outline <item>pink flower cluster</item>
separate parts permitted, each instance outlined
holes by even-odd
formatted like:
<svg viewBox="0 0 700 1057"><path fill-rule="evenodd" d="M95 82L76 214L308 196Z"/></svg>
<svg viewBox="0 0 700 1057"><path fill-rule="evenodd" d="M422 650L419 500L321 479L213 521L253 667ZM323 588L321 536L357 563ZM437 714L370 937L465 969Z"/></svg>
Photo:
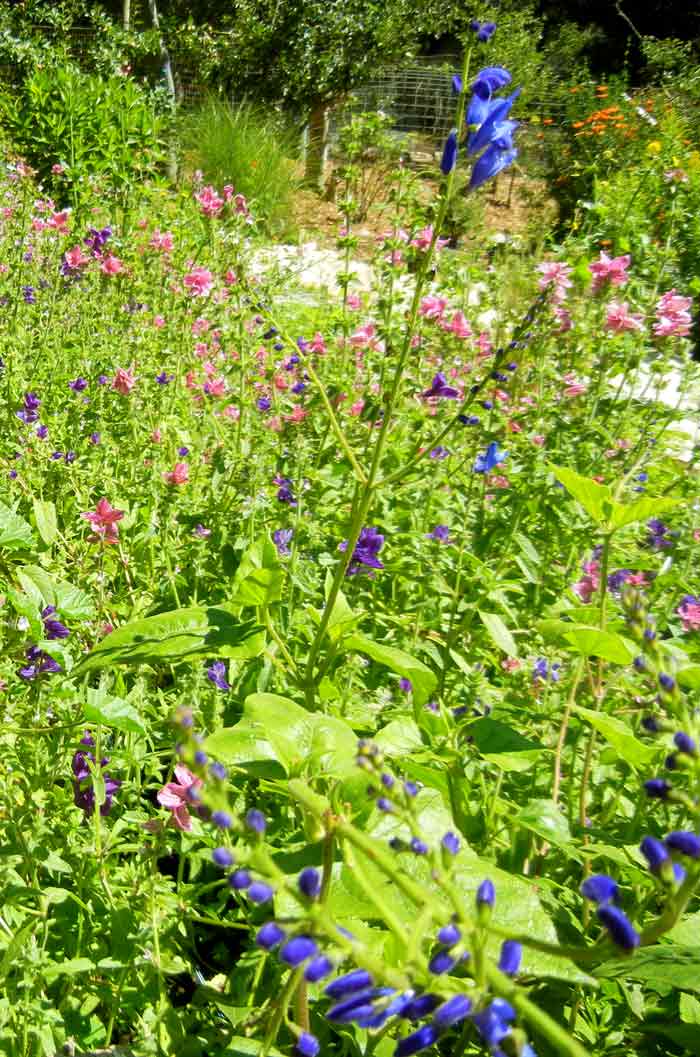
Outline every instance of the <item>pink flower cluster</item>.
<svg viewBox="0 0 700 1057"><path fill-rule="evenodd" d="M591 288L591 292L597 292L607 284L615 287L625 285L629 279L626 270L631 262L631 258L628 254L611 259L605 252L601 252L599 260L588 265L593 278Z"/></svg>
<svg viewBox="0 0 700 1057"><path fill-rule="evenodd" d="M690 313L692 298L679 296L673 288L663 295L657 303L656 308L656 317L657 321L654 325L653 332L656 337L685 336L689 334L692 324L692 318Z"/></svg>
<svg viewBox="0 0 700 1057"><path fill-rule="evenodd" d="M118 544L118 523L124 516L124 511L113 508L105 497L98 501L95 510L82 513L81 517L89 522L95 532L90 538L90 542L100 542L106 544Z"/></svg>
<svg viewBox="0 0 700 1057"><path fill-rule="evenodd" d="M619 333L627 331L637 331L643 329L643 317L641 314L631 313L627 302L620 302L613 300L608 306L605 327L610 331Z"/></svg>
<svg viewBox="0 0 700 1057"><path fill-rule="evenodd" d="M684 597L681 602L676 611L681 618L685 632L694 631L700 631L700 598L688 595Z"/></svg>
<svg viewBox="0 0 700 1057"><path fill-rule="evenodd" d="M551 289L551 295L553 303L558 303L565 300L567 289L573 286L570 277L572 267L564 262L548 261L540 264L537 269L541 275L538 285L540 290Z"/></svg>

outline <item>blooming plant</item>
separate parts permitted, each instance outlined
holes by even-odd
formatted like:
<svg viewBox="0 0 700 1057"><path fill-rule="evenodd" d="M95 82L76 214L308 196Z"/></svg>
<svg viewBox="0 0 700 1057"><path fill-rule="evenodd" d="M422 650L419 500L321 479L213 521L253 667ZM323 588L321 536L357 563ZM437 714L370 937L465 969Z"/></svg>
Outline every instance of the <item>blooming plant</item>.
<svg viewBox="0 0 700 1057"><path fill-rule="evenodd" d="M393 173L385 220L364 285L357 278L355 211L345 208L336 292L314 295L268 262L258 243L254 211L237 187L197 175L172 195L151 189L123 219L97 197L88 221L41 192L22 163L11 163L0 184L0 319L5 426L0 443L0 614L2 618L0 1049L15 1057L127 1045L135 1054L470 1055L568 1057L691 1053L697 1032L698 797L700 627L695 369L690 355L696 292L684 283L673 241L650 251L574 238L542 255L453 249L444 226L461 183L479 210L483 186L515 161L519 97L497 55L493 23L476 23L454 84L455 121L432 172L435 197L428 199L405 168Z"/></svg>

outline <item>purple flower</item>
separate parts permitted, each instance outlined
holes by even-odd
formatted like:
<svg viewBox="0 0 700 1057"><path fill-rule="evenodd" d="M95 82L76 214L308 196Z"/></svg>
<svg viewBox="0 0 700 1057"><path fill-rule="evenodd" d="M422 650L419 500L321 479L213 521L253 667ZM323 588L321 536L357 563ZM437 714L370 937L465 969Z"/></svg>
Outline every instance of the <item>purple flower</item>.
<svg viewBox="0 0 700 1057"><path fill-rule="evenodd" d="M430 451L429 456L431 459L441 461L449 457L450 451L443 446L439 445Z"/></svg>
<svg viewBox="0 0 700 1057"><path fill-rule="evenodd" d="M271 400L267 397L260 397L257 401L256 405L259 411L265 412L269 410L271 406Z"/></svg>
<svg viewBox="0 0 700 1057"><path fill-rule="evenodd" d="M31 681L43 674L54 674L62 671L61 666L51 657L39 649L36 645L32 645L26 651L26 658L30 663L19 670L20 677L26 681Z"/></svg>
<svg viewBox="0 0 700 1057"><path fill-rule="evenodd" d="M109 226L99 230L91 226L88 236L84 239L84 243L97 255L113 233Z"/></svg>
<svg viewBox="0 0 700 1057"><path fill-rule="evenodd" d="M473 468L475 473L490 473L494 468L505 460L507 453L500 450L497 442L491 442L483 455L478 455Z"/></svg>
<svg viewBox="0 0 700 1057"><path fill-rule="evenodd" d="M301 871L298 880L298 886L301 893L310 899L316 899L320 893L321 889L321 877L317 869L313 867L308 867Z"/></svg>
<svg viewBox="0 0 700 1057"><path fill-rule="evenodd" d="M538 680L556 682L559 680L559 673L560 663L555 663L550 666L548 662L545 658L538 658L533 666L533 682Z"/></svg>
<svg viewBox="0 0 700 1057"><path fill-rule="evenodd" d="M640 846L640 850L647 860L650 871L654 874L658 874L665 863L669 861L669 854L664 844L658 839L651 836L645 836L641 842Z"/></svg>
<svg viewBox="0 0 700 1057"><path fill-rule="evenodd" d="M367 989L371 987L373 983L373 979L371 975L368 971L361 969L356 969L340 977L333 981L325 987L325 994L332 999L340 999L344 997Z"/></svg>
<svg viewBox="0 0 700 1057"><path fill-rule="evenodd" d="M496 896L494 884L490 879L486 879L478 887L476 895L476 904L478 908L484 906L491 908L494 906Z"/></svg>
<svg viewBox="0 0 700 1057"><path fill-rule="evenodd" d="M230 867L234 863L234 859L233 855L228 848L221 846L214 849L212 853L212 861L218 866L222 868Z"/></svg>
<svg viewBox="0 0 700 1057"><path fill-rule="evenodd" d="M278 485L277 498L279 502L286 503L292 507L297 507L297 502L293 493L291 480L277 476L273 482Z"/></svg>
<svg viewBox="0 0 700 1057"><path fill-rule="evenodd" d="M255 941L257 945L266 950L270 950L281 943L285 938L285 932L275 921L271 921L264 924L257 932Z"/></svg>
<svg viewBox="0 0 700 1057"><path fill-rule="evenodd" d="M496 23L490 21L488 22L480 23L474 20L471 24L471 28L476 34L478 41L484 43L488 42L497 28Z"/></svg>
<svg viewBox="0 0 700 1057"><path fill-rule="evenodd" d="M39 417L38 409L41 405L41 401L34 392L27 392L24 396L24 403L22 409L16 412L16 416L26 424L31 424L37 421Z"/></svg>
<svg viewBox="0 0 700 1057"><path fill-rule="evenodd" d="M458 135L456 129L452 129L446 139L440 164L441 171L445 175L449 175L455 167L457 159L458 149Z"/></svg>
<svg viewBox="0 0 700 1057"><path fill-rule="evenodd" d="M458 854L460 847L460 841L458 836L452 832L448 832L443 837L441 842L444 849L451 855L455 856Z"/></svg>
<svg viewBox="0 0 700 1057"><path fill-rule="evenodd" d="M214 810L211 815L211 822L220 829L230 829L233 824L232 816L227 811L221 810Z"/></svg>
<svg viewBox="0 0 700 1057"><path fill-rule="evenodd" d="M258 904L262 904L270 901L273 897L274 891L270 885L261 881L253 881L248 888L248 896L253 903Z"/></svg>
<svg viewBox="0 0 700 1057"><path fill-rule="evenodd" d="M499 970L507 975L512 976L516 974L519 970L522 958L522 946L518 941L512 940L505 940L501 947L500 956L498 966Z"/></svg>
<svg viewBox="0 0 700 1057"><path fill-rule="evenodd" d="M303 1030L297 1039L295 1047L295 1051L298 1057L316 1057L320 1052L320 1044L318 1039L312 1034Z"/></svg>
<svg viewBox="0 0 700 1057"><path fill-rule="evenodd" d="M667 836L665 840L666 847L680 854L695 859L700 859L700 837L694 833L686 831L674 831Z"/></svg>
<svg viewBox="0 0 700 1057"><path fill-rule="evenodd" d="M64 639L70 636L70 630L57 619L53 619L53 615L56 611L55 606L46 606L42 612L42 619L47 639L52 640Z"/></svg>
<svg viewBox="0 0 700 1057"><path fill-rule="evenodd" d="M346 572L348 576L354 575L361 571L361 567L365 566L374 569L383 569L384 567L377 556L384 543L384 536L379 533L376 527L365 527L361 531L353 552L352 557ZM345 552L347 548L347 541L342 541L338 548L341 552Z"/></svg>
<svg viewBox="0 0 700 1057"><path fill-rule="evenodd" d="M399 686L400 690L406 693L412 692L413 688L411 681L404 677L399 678Z"/></svg>
<svg viewBox="0 0 700 1057"><path fill-rule="evenodd" d="M331 973L334 968L333 962L326 955L319 955L311 960L304 969L304 976L307 981L312 983L316 983Z"/></svg>
<svg viewBox="0 0 700 1057"><path fill-rule="evenodd" d="M178 448L178 455L182 457L186 457L189 453L189 448L185 446L182 446Z"/></svg>
<svg viewBox="0 0 700 1057"><path fill-rule="evenodd" d="M664 800L668 799L668 795L672 791L672 787L665 779L658 778L649 780L644 783L645 791L649 797Z"/></svg>
<svg viewBox="0 0 700 1057"><path fill-rule="evenodd" d="M72 765L72 770L74 778L74 803L83 810L86 816L90 816L94 812L95 804L95 798L92 775L88 761L95 767L96 763L94 754L79 749L73 756ZM100 814L105 817L111 809L114 796L121 785L120 781L111 777L104 769L110 760L106 757L100 760L99 768L104 784L105 799L100 808ZM87 731L80 743L87 747L94 747L94 741Z"/></svg>
<svg viewBox="0 0 700 1057"><path fill-rule="evenodd" d="M438 372L433 379L430 388L424 391L420 395L422 399L433 398L458 399L459 391L455 388L448 385L444 374Z"/></svg>
<svg viewBox="0 0 700 1057"><path fill-rule="evenodd" d="M88 381L82 377L78 377L68 383L69 388L75 392L81 392L85 390L88 386Z"/></svg>
<svg viewBox="0 0 700 1057"><path fill-rule="evenodd" d="M49 430L47 426L41 423L36 429L35 433L38 439L43 440L47 438Z"/></svg>
<svg viewBox="0 0 700 1057"><path fill-rule="evenodd" d="M439 929L437 936L438 942L449 947L454 946L461 938L461 931L455 924L451 923Z"/></svg>
<svg viewBox="0 0 700 1057"><path fill-rule="evenodd" d="M214 661L206 670L207 678L220 690L224 692L230 691L231 687L226 678L226 667L224 661Z"/></svg>
<svg viewBox="0 0 700 1057"><path fill-rule="evenodd" d="M249 809L245 817L245 824L247 828L258 835L262 835L266 829L266 820L264 814L257 809Z"/></svg>
<svg viewBox="0 0 700 1057"><path fill-rule="evenodd" d="M463 1020L469 1015L472 1007L472 1003L470 999L464 995L458 994L449 999L438 1007L433 1015L432 1024L441 1031L444 1031Z"/></svg>
<svg viewBox="0 0 700 1057"><path fill-rule="evenodd" d="M649 530L648 545L654 549L661 549L673 546L673 540L666 537L670 530L663 522L658 519L651 519L646 523Z"/></svg>
<svg viewBox="0 0 700 1057"><path fill-rule="evenodd" d="M497 1046L511 1031L510 1024L515 1018L515 1011L508 1001L496 998L481 1012L473 1015L472 1020L485 1042L490 1046Z"/></svg>
<svg viewBox="0 0 700 1057"><path fill-rule="evenodd" d="M453 542L449 536L449 528L445 525L436 525L430 533L426 534L426 538L445 544L449 544Z"/></svg>
<svg viewBox="0 0 700 1057"><path fill-rule="evenodd" d="M279 529L272 533L272 538L275 545L280 556L287 556L291 553L289 546L294 534L293 529Z"/></svg>
<svg viewBox="0 0 700 1057"><path fill-rule="evenodd" d="M513 162L518 154L517 149L504 150L494 143L489 146L476 162L473 167L468 190L474 190L493 177Z"/></svg>
<svg viewBox="0 0 700 1057"><path fill-rule="evenodd" d="M597 914L598 918L608 931L613 942L622 949L630 951L640 945L640 937L623 911L609 903L604 903L598 907Z"/></svg>
<svg viewBox="0 0 700 1057"><path fill-rule="evenodd" d="M397 1047L394 1052L394 1057L408 1057L432 1046L437 1040L439 1033L438 1029L432 1024L428 1024L423 1026L416 1031L398 1041Z"/></svg>
<svg viewBox="0 0 700 1057"><path fill-rule="evenodd" d="M313 956L317 953L317 946L315 942L311 937L304 935L298 935L288 940L281 948L279 956L282 961L291 966L295 967Z"/></svg>
<svg viewBox="0 0 700 1057"><path fill-rule="evenodd" d="M91 433L89 439L90 443L95 446L99 445L101 441L101 434L96 431Z"/></svg>
<svg viewBox="0 0 700 1057"><path fill-rule="evenodd" d="M168 384L174 380L175 375L168 375L164 369L162 372L156 375L155 379L156 383L162 386Z"/></svg>
<svg viewBox="0 0 700 1057"><path fill-rule="evenodd" d="M205 539L211 536L211 530L206 527L200 523L193 528L193 534L201 539Z"/></svg>
<svg viewBox="0 0 700 1057"><path fill-rule="evenodd" d="M457 960L446 951L438 951L431 959L428 965L428 971L435 975L441 975L450 971L455 965Z"/></svg>
<svg viewBox="0 0 700 1057"><path fill-rule="evenodd" d="M592 875L585 879L581 885L581 892L584 897L600 904L616 900L618 893L618 885L613 879L606 875L602 874Z"/></svg>
<svg viewBox="0 0 700 1057"><path fill-rule="evenodd" d="M231 888L240 891L249 888L252 882L252 879L249 871L242 869L234 871L229 877L228 882Z"/></svg>
<svg viewBox="0 0 700 1057"><path fill-rule="evenodd" d="M28 304L36 304L35 287L28 285L22 286L22 292L23 300Z"/></svg>

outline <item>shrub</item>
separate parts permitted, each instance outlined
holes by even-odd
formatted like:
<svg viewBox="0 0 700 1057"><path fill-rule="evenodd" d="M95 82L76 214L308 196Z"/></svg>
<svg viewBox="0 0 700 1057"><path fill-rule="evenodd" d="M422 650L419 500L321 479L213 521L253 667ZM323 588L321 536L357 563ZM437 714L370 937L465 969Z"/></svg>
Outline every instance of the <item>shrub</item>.
<svg viewBox="0 0 700 1057"><path fill-rule="evenodd" d="M85 74L70 65L56 69L35 69L19 88L0 92L0 123L37 173L44 186L62 200L70 200L76 209L90 182L96 180L102 190L125 198L140 183L157 175L165 160L165 118L158 113L147 91L131 79L116 76L105 78Z"/></svg>

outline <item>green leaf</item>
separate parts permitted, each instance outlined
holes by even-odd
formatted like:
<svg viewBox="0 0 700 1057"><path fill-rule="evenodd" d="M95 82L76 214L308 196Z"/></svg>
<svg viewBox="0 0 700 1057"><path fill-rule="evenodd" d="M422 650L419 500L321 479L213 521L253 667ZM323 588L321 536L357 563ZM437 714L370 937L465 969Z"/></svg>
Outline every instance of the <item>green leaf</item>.
<svg viewBox="0 0 700 1057"><path fill-rule="evenodd" d="M617 529L632 524L638 521L645 521L653 517L659 517L678 506L681 501L676 499L645 497L631 504L623 504L615 503L610 521L610 528Z"/></svg>
<svg viewBox="0 0 700 1057"><path fill-rule="evenodd" d="M96 966L90 959L82 957L68 960L60 963L48 963L42 967L42 975L47 979L51 980L57 976L66 975L71 976L94 971Z"/></svg>
<svg viewBox="0 0 700 1057"><path fill-rule="evenodd" d="M243 606L267 606L280 599L285 568L281 565L275 544L268 537L261 537L250 546L243 554L233 580L231 602Z"/></svg>
<svg viewBox="0 0 700 1057"><path fill-rule="evenodd" d="M572 645L579 654L589 657L597 657L616 664L627 665L632 661L637 652L633 645L617 633L607 631L584 625L568 625L562 637L567 642Z"/></svg>
<svg viewBox="0 0 700 1057"><path fill-rule="evenodd" d="M684 1023L700 1025L700 1000L689 994L682 993L680 997L679 1006L679 1010L681 1019ZM700 1036L698 1039L698 1045L700 1045Z"/></svg>
<svg viewBox="0 0 700 1057"><path fill-rule="evenodd" d="M34 517L37 529L44 543L48 546L52 544L58 533L57 517L55 504L51 501L45 501L34 497L33 502Z"/></svg>
<svg viewBox="0 0 700 1057"><path fill-rule="evenodd" d="M572 839L567 819L551 799L532 799L515 816L514 823L534 833L547 841L560 847L570 848L572 844Z"/></svg>
<svg viewBox="0 0 700 1057"><path fill-rule="evenodd" d="M642 982L653 988L657 984L665 991L669 988L700 994L700 949L696 946L689 947L674 943L664 943L637 950L632 957L607 961L595 969L596 977L613 978L623 978Z"/></svg>
<svg viewBox="0 0 700 1057"><path fill-rule="evenodd" d="M700 689L700 665L692 665L680 670L676 674L677 682L685 689L696 690Z"/></svg>
<svg viewBox="0 0 700 1057"><path fill-rule="evenodd" d="M420 730L413 720L400 719L392 721L378 731L373 740L383 751L391 756L398 757L408 756L424 747Z"/></svg>
<svg viewBox="0 0 700 1057"><path fill-rule="evenodd" d="M241 1036L234 1036L224 1050L220 1050L222 1057L258 1057L261 1051L261 1041ZM281 1051L272 1045L266 1052L271 1057L283 1057Z"/></svg>
<svg viewBox="0 0 700 1057"><path fill-rule="evenodd" d="M649 746L640 741L629 728L628 724L616 717L588 709L574 704L573 709L576 714L594 727L615 750L620 758L634 768L641 769L647 767L659 754L659 750L655 747Z"/></svg>
<svg viewBox="0 0 700 1057"><path fill-rule="evenodd" d="M116 697L111 697L102 689L95 690L87 689L84 713L87 721L100 724L140 735L145 735L147 731L142 719L134 706L126 700Z"/></svg>
<svg viewBox="0 0 700 1057"><path fill-rule="evenodd" d="M36 541L30 525L8 506L0 501L0 548L11 550L32 549L36 547Z"/></svg>
<svg viewBox="0 0 700 1057"><path fill-rule="evenodd" d="M532 767L545 747L537 742L526 738L510 726L490 717L483 717L470 724L468 731L471 740L484 759L506 771L525 771Z"/></svg>
<svg viewBox="0 0 700 1057"><path fill-rule="evenodd" d="M581 505L597 524L602 525L606 522L612 511L613 498L609 487L584 477L574 471L564 467L548 464L548 468L558 480Z"/></svg>
<svg viewBox="0 0 700 1057"><path fill-rule="evenodd" d="M437 677L425 664L399 649L377 643L365 635L357 633L343 640L343 650L364 653L378 663L384 665L404 678L409 679L412 685L414 701L420 706L429 700L437 685Z"/></svg>
<svg viewBox="0 0 700 1057"><path fill-rule="evenodd" d="M486 628L495 644L504 652L510 656L514 657L518 656L517 646L510 632L499 615L479 610L478 609L479 616Z"/></svg>
<svg viewBox="0 0 700 1057"><path fill-rule="evenodd" d="M264 649L264 630L252 620L243 622L224 605L206 608L195 607L181 609L131 622L110 633L76 667L74 674L81 675L93 670L115 664L134 665L149 663L173 663L204 655L248 659L259 655Z"/></svg>
<svg viewBox="0 0 700 1057"><path fill-rule="evenodd" d="M21 567L16 574L25 591L36 599L40 609L47 605L54 605L66 620L78 620L89 619L94 614L94 604L88 594L66 581L57 581L42 567L30 564Z"/></svg>
<svg viewBox="0 0 700 1057"><path fill-rule="evenodd" d="M313 774L323 773L339 777L357 773L355 763L357 736L350 726L338 718L310 712L289 698L267 693L255 693L245 699L242 719L234 726L217 731L206 739L206 750L226 763L242 766L273 762L279 765L285 775L293 775L307 769Z"/></svg>
<svg viewBox="0 0 700 1057"><path fill-rule="evenodd" d="M347 601L346 597L343 592L339 591L335 600L327 625L327 633L330 639L334 642L353 629L361 621L361 616L354 613ZM326 574L325 589L325 594L328 599L333 579L330 569ZM320 614L317 615L320 623Z"/></svg>

